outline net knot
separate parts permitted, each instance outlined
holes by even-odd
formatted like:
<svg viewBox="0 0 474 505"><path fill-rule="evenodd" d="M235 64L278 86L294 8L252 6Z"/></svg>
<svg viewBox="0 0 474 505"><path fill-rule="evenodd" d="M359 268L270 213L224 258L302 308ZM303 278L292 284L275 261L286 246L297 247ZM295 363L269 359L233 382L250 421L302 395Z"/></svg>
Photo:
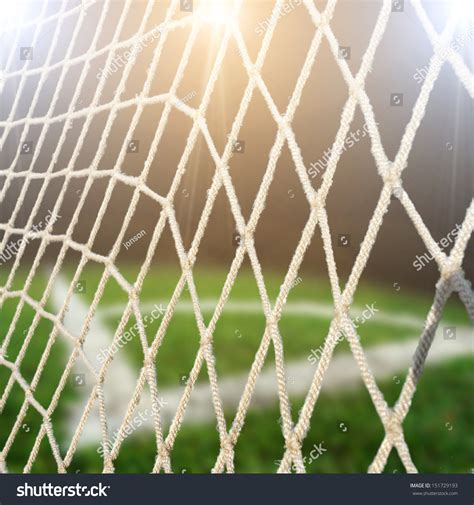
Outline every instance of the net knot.
<svg viewBox="0 0 474 505"><path fill-rule="evenodd" d="M130 303L133 303L138 301L139 297L137 290L135 288L131 288L133 289L130 289L128 294Z"/></svg>
<svg viewBox="0 0 474 505"><path fill-rule="evenodd" d="M287 437L286 444L285 444L288 451L293 455L294 455L300 451L301 447L301 442L299 438L295 432L292 432L288 438Z"/></svg>
<svg viewBox="0 0 474 505"><path fill-rule="evenodd" d="M206 121L205 122L205 117L203 111L200 109L196 109L194 115L194 120L202 130L205 125Z"/></svg>
<svg viewBox="0 0 474 505"><path fill-rule="evenodd" d="M324 12L320 14L319 18L318 23L320 27L324 27L329 25L329 21L330 19L327 13L325 12Z"/></svg>
<svg viewBox="0 0 474 505"><path fill-rule="evenodd" d="M221 446L221 447L228 455L233 453L234 447L229 435L226 436L222 437L220 442Z"/></svg>
<svg viewBox="0 0 474 505"><path fill-rule="evenodd" d="M280 133L283 133L287 131L289 127L288 123L285 117L280 116L278 120L278 128Z"/></svg>
<svg viewBox="0 0 474 505"><path fill-rule="evenodd" d="M439 40L435 42L434 47L434 58L442 59L446 59L446 57L451 53L451 49L443 40Z"/></svg>
<svg viewBox="0 0 474 505"><path fill-rule="evenodd" d="M243 234L244 238L245 244L248 244L253 242L253 232L250 230L246 229L244 235Z"/></svg>
<svg viewBox="0 0 474 505"><path fill-rule="evenodd" d="M449 258L443 263L441 271L441 276L444 281L452 280L453 281L455 280L456 276L459 276L461 272L460 271L459 267L456 263L456 262ZM454 281L453 284L454 286Z"/></svg>
<svg viewBox="0 0 474 505"><path fill-rule="evenodd" d="M206 347L211 345L212 343L212 335L206 334L201 339L201 347Z"/></svg>
<svg viewBox="0 0 474 505"><path fill-rule="evenodd" d="M267 319L267 325L269 329L272 329L276 327L277 325L277 320L274 314L272 313Z"/></svg>
<svg viewBox="0 0 474 505"><path fill-rule="evenodd" d="M31 404L34 400L34 396L32 391L29 387L25 392L25 397L28 401Z"/></svg>
<svg viewBox="0 0 474 505"><path fill-rule="evenodd" d="M470 281L466 280L461 270L457 270L451 274L451 280L450 278L451 285L453 290L460 292L464 289L464 286L466 286L468 290L472 291L472 287Z"/></svg>
<svg viewBox="0 0 474 505"><path fill-rule="evenodd" d="M335 308L335 319L342 325L346 324L347 323L346 318L348 313L349 313L351 305L349 301L344 303L339 303Z"/></svg>
<svg viewBox="0 0 474 505"><path fill-rule="evenodd" d="M401 189L401 185L400 176L398 172L393 168L389 168L386 173L384 177L384 182L389 185L392 190L395 191L395 189Z"/></svg>
<svg viewBox="0 0 474 505"><path fill-rule="evenodd" d="M402 434L402 429L400 420L394 415L392 415L385 426L386 432L390 439L395 440L401 438Z"/></svg>
<svg viewBox="0 0 474 505"><path fill-rule="evenodd" d="M173 205L171 201L169 199L165 198L164 198L162 202L162 206L164 210L171 212L173 209Z"/></svg>
<svg viewBox="0 0 474 505"><path fill-rule="evenodd" d="M104 463L104 473L114 473L115 469L113 464L111 460L109 460Z"/></svg>
<svg viewBox="0 0 474 505"><path fill-rule="evenodd" d="M146 353L146 355L143 362L143 368L148 371L153 370L153 369L155 365L153 357L150 353Z"/></svg>
<svg viewBox="0 0 474 505"><path fill-rule="evenodd" d="M253 65L248 69L249 77L254 81L256 81L260 76L260 72L261 70L259 66L257 65Z"/></svg>
<svg viewBox="0 0 474 505"><path fill-rule="evenodd" d="M362 89L361 85L356 81L351 85L349 93L351 97L357 100L360 93Z"/></svg>
<svg viewBox="0 0 474 505"><path fill-rule="evenodd" d="M161 460L166 460L169 456L169 448L166 443L167 442L164 442L160 444L158 448L158 455Z"/></svg>
<svg viewBox="0 0 474 505"><path fill-rule="evenodd" d="M321 199L317 192L315 192L314 196L311 201L310 204L311 208L314 210L325 207L324 206L324 204L322 204Z"/></svg>

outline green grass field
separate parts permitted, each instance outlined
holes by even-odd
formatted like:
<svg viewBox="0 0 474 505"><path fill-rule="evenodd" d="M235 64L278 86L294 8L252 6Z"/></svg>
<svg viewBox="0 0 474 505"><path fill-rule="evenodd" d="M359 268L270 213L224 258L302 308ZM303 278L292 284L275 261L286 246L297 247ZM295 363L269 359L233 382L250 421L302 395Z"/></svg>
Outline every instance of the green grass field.
<svg viewBox="0 0 474 505"><path fill-rule="evenodd" d="M469 472L473 466L474 440L471 429L474 419L474 409L468 400L474 387L473 360L471 355L434 366L428 365L416 394L412 409L404 424L406 437L415 463L421 472ZM326 394L323 387L323 392L316 406L311 430L305 442L304 453L310 453L313 444L324 442L327 451L307 467L308 472L365 472L383 438L383 429L366 390ZM214 333L216 364L219 377L248 371L264 331L265 321L262 311L244 315L224 310ZM271 410L250 410L236 449L236 470L240 472L274 472L277 467L275 461L282 457L284 442L278 422L279 412L276 404ZM173 316L156 359L159 387L178 387L182 376L190 372L199 344L199 334L193 313L180 311ZM185 426L178 436L172 455L173 471L206 472L211 469L218 453L219 441L215 425ZM424 319L432 301L428 296L408 292L402 285L399 290L362 282L353 301L355 308L373 304L382 312ZM311 350L322 344L329 328L330 317L284 313L280 325L287 360L307 358ZM116 464L117 472L149 472L153 467L155 442L150 432L138 431L125 440ZM69 347L59 334L34 395L43 406L48 406L65 364ZM358 331L364 347L416 337L418 332L409 325L380 322L375 316L359 327ZM11 472L23 470L41 422L40 416L31 407L7 456L7 464ZM154 268L146 277L141 296L141 304L167 303L181 275L178 269ZM332 304L328 280L302 273L298 284L290 292L287 303L308 302ZM28 382L32 380L53 325L51 321L41 316L19 370ZM62 445L68 447L66 438L68 411L74 402L83 401L79 389L68 382L52 420L56 435ZM215 300L219 297L226 275L225 270L195 269L194 276L199 298ZM4 446L24 399L23 391L16 383L12 388L0 417L0 447ZM8 360L15 361L35 314L34 308L24 305L8 348ZM244 269L239 275L230 296L229 302L260 300L253 274ZM97 472L102 470L101 459L95 446L76 452L70 471ZM88 266L80 277L85 292L73 294L85 305L91 302L103 271L95 266ZM446 306L443 320L444 324L470 326L464 307L453 297ZM112 278L107 284L99 309L106 310L114 305L125 305L127 296ZM135 338L119 351L130 367L138 371L144 359L139 340ZM4 340L18 305L18 299L9 299L1 306L0 339ZM34 472L55 472L56 466L48 445L44 440L38 458L33 468ZM278 294L283 274L269 273L264 275L269 297L273 304ZM48 277L44 272L36 277L28 293L36 301L42 297ZM385 381L379 384L390 405L397 399L401 386L393 381ZM113 335L121 313L100 316ZM152 341L161 322L158 317L146 327L148 342ZM393 452L385 471L403 471L398 458ZM4 391L10 376L9 370L0 367L0 394ZM26 274L20 271L11 290L22 288ZM131 266L120 271L132 283L136 270ZM295 417L303 399L293 398L293 412ZM336 348L337 353L349 352L347 343L343 342ZM190 295L185 289L179 301L190 301ZM271 348L265 366L271 366L274 356ZM71 279L74 271L68 267L64 278ZM204 321L208 323L213 313L204 311ZM130 330L136 322L132 317L126 327ZM6 275L2 270L0 282L5 285ZM234 412L228 412L227 417L229 427ZM45 309L54 313L50 300ZM207 375L203 369L199 380L204 381ZM341 423L348 429L342 432Z"/></svg>

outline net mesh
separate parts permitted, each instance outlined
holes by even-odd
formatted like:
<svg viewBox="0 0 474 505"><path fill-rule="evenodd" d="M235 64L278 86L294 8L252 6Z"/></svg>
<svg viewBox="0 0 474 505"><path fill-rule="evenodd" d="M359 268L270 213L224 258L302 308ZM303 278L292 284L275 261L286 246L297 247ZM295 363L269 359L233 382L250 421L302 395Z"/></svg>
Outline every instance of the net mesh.
<svg viewBox="0 0 474 505"><path fill-rule="evenodd" d="M148 1L139 30L132 36L121 41L120 34L132 2L125 1L110 44L98 50L98 43L111 1L100 2L100 17L90 46L80 55L72 54L89 8L98 3L85 1L74 6L65 1L54 15L48 14L46 1L38 18L27 23L34 31L33 47L45 22L54 31L46 63L39 68L31 68L28 60L20 70L10 70L17 44L13 43L0 77L1 90L10 78L19 78L18 91L7 119L0 122L3 143L11 129L22 127L13 164L1 173L3 180L0 201L18 177L26 180L7 222L1 223L3 252L12 234L39 241L39 247L22 290L11 289L27 242L21 244L0 293L2 304L10 298L19 298L19 305L0 350L0 365L11 372L0 403L2 409L15 385L21 388L24 397L14 425L0 454L0 471L7 472L8 455L30 408L36 411L43 420L23 471L30 472L45 438L49 444L59 472L68 471L91 411L99 407L104 472L114 472L114 464L126 435L126 429L145 391L149 391L153 407L156 456L152 472L171 471L172 450L199 374L205 368L210 385L220 442L220 448L213 472L234 471L234 453L259 375L272 345L274 352L282 430L285 442L278 472L306 471L301 450L340 332L344 333L384 429L384 437L368 471L382 472L392 449L396 449L407 471L417 472L402 429L445 303L454 291L458 293L474 323L474 296L461 264L474 226L474 200L469 206L450 255L441 251L403 185L401 178L432 91L443 65L450 65L470 96L474 97L474 77L451 44L460 13L453 12L440 35L436 32L419 0L411 1L435 51L396 155L391 161L385 153L365 83L392 10L391 0L381 2L375 26L358 72L354 76L345 60L338 57L339 43L330 25L337 1L329 0L323 11L310 1L302 2L314 26L314 35L286 110L280 113L261 73L284 2L276 1L256 59L252 60L237 20L244 0L236 0L232 5L234 16L227 24L199 107L192 108L177 97L177 91L199 32L206 21L194 13L175 21L173 16L184 6L177 0L169 2L164 23L160 24L160 37L148 67L143 88L133 99L123 100L125 83L133 67L133 57L127 61L111 101L99 104L107 76L100 79L89 107L77 106L90 61L104 53L110 66L119 50L130 47L153 32L144 31L154 2ZM377 384L348 311L393 196L399 200L441 272L435 296L398 401L389 407ZM317 227L321 233L334 303L334 314L317 369L295 423L288 395L282 338L278 327L286 299ZM333 242L325 204L357 105L365 118L373 155L383 186L347 283L341 290L333 250ZM213 348L213 334L245 256L250 260L262 302L266 325L234 418L225 419ZM131 316L137 320L144 361L116 441L111 445L103 384L111 363L111 354L98 369L82 349L109 277L115 279L129 297L110 347L117 342ZM286 143L311 210L275 303L271 305L254 242L254 237L278 160ZM320 189L313 189L291 124L323 39L326 39L349 90ZM200 336L200 345L176 412L167 433L162 424L155 360L182 291L188 288ZM260 92L278 129L249 220L245 221L227 165L253 94ZM205 324L193 276L193 265L215 201L220 192L227 197L241 239L210 322ZM147 340L139 303L142 286L166 223L170 226L181 266L181 275L151 344ZM219 154L206 122L208 106L231 40L236 44L249 79L223 152ZM190 249L186 250L175 213L174 200L198 137L203 136L216 168ZM116 266L116 258L141 194L146 194L162 207L136 282L128 283ZM82 360L95 382L67 451L62 453L51 419L76 361ZM150 167L173 110L178 110L193 122L168 194L160 195L147 184ZM84 190L65 234L52 234L52 222L40 231L31 228L52 177L64 177L53 211L57 213L74 178L85 178ZM73 335L62 322L86 262L102 264L105 269L79 334ZM145 105L160 103L164 106L145 162L138 177L120 171ZM93 252L92 247L116 183L120 182L133 189L121 230L108 255ZM191 28L169 91L159 95L150 95L150 83L159 68L160 58L170 33L184 25ZM49 404L41 404L34 393L57 336L71 340L75 344ZM101 176L109 183L87 242L81 243L73 239L74 228L93 182ZM69 249L77 251L81 258L59 313L48 313L45 303ZM98 170L117 112L126 106L135 109L115 166L109 170ZM54 326L31 382L26 381L19 369L40 318L50 319ZM61 246L42 299L37 302L28 292L46 247L53 242ZM108 114L95 157L87 169L75 167L93 117L100 112ZM8 347L24 304L33 308L36 314L15 361L8 359ZM84 63L68 110L62 115L53 115L68 68ZM80 136L64 170L52 170L72 123L76 119L83 119ZM62 124L58 144L44 173L32 169L44 146L47 130L57 124ZM53 71L58 71L54 96L44 117L32 116L44 82ZM26 198L28 187L37 178L43 183L26 225L20 228L13 226ZM15 170L30 129L39 124L42 128L28 170ZM54 64L52 58L63 23L74 21L65 57ZM26 111L21 113L19 98L27 77L37 75L37 88ZM7 29L18 37L20 26Z"/></svg>

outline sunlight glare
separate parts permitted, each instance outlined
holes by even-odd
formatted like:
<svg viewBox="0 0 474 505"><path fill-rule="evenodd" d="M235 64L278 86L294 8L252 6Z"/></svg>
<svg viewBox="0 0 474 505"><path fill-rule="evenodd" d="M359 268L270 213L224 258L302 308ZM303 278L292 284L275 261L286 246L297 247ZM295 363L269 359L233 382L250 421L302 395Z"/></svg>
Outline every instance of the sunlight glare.
<svg viewBox="0 0 474 505"><path fill-rule="evenodd" d="M24 1L17 2L9 1L0 2L0 31L11 27L18 26L21 22L26 10L26 2Z"/></svg>
<svg viewBox="0 0 474 505"><path fill-rule="evenodd" d="M470 21L474 21L474 0L456 0L454 3L454 7L458 10L461 16Z"/></svg>
<svg viewBox="0 0 474 505"><path fill-rule="evenodd" d="M206 22L212 25L217 26L228 24L233 19L233 2L228 0L202 0L200 3L198 12L201 18Z"/></svg>

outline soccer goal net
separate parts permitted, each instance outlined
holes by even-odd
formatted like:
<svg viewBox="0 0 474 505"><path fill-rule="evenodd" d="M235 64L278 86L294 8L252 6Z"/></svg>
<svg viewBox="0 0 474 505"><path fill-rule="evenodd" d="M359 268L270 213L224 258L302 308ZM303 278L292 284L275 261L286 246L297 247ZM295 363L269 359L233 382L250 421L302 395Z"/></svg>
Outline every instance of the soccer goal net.
<svg viewBox="0 0 474 505"><path fill-rule="evenodd" d="M368 470L382 473L392 451L396 450L407 472L417 471L402 429L447 300L456 292L474 324L474 297L462 265L474 225L474 201L467 207L448 255L430 232L402 180L416 136L441 70L449 66L468 95L474 99L474 77L453 41L463 10L452 9L441 30L434 26L420 0L375 2L376 18L358 69L349 61L350 50L337 36L331 22L340 2L284 1L265 2L269 13L251 25L259 44L249 49L248 32L240 12L259 2L218 0L122 1L70 0L14 3L14 11L4 3L0 6L2 53L0 76L1 118L0 224L1 236L0 315L3 319L0 348L2 445L0 449L0 472L7 472L32 415L39 419L22 462L24 472L34 471L39 452L48 452L58 472L68 472L91 418L98 418L103 472L112 472L144 395L149 398L155 453L151 472L173 472L173 449L199 380L208 383L219 442L212 472L234 472L235 454L257 383L270 354L274 355L282 444L278 472L306 472L302 446L313 421L317 423L315 408L337 345L344 336L383 428L383 437ZM397 401L390 406L379 387L350 314L352 301L389 208L397 199L440 271L435 295ZM388 156L379 131L383 117L376 120L366 83L391 17L409 4L425 34L433 52L395 156ZM297 284L304 255L317 234L322 241L332 300L330 325L301 408L296 413L290 403L280 322L290 290ZM333 250L339 238L330 225L326 204L356 113L362 114L381 189L348 279L342 288ZM244 261L249 261L266 322L233 415L225 410L214 350L214 332ZM257 229L283 150L290 152L286 169L295 172L309 211L276 300L269 297L256 246ZM315 189L293 122L322 46L326 45L347 89L340 120L319 184ZM207 319L196 286L193 268L216 200L228 201L235 237L234 255L223 285ZM169 326L183 292L187 295L200 339L171 418L164 424L159 380L160 350L166 340ZM251 101L258 96L275 130L257 190L245 198L253 201L248 215L242 211L241 195L229 170L229 162L246 148L240 134ZM295 35L277 31L280 24L297 8L310 28L311 40L286 103L276 102L268 82L281 76L264 74L266 57L276 37L287 37L290 46ZM165 232L178 256L180 275L169 299L150 316L158 322L152 336L141 304L142 292ZM111 406L106 387L131 320L135 330L129 338L138 346L141 362L114 433L110 427ZM209 108L229 55L245 70L245 87L220 146L214 137ZM194 170L193 152L205 148L212 171L194 235L187 240L177 217L177 197L187 196L181 182ZM111 337L98 362L89 350L100 332L93 322L109 283L113 281L126 299ZM146 251L132 280L117 266L119 253L146 239ZM130 233L130 226L145 196L160 209L147 232ZM66 437L57 416L64 398L71 404L80 400L80 411L70 436ZM200 92L180 86L190 66L195 74L206 63L209 70ZM68 386L79 362L86 375L74 375L77 383L87 379L90 389L85 398L69 393ZM88 288L86 311L78 326L67 323L78 313L74 295ZM159 158L160 146L178 137L181 154L174 160ZM81 282L83 270L92 264L101 268L93 292ZM50 391L41 388L43 375L51 360L59 372ZM173 166L168 186L156 184L157 162ZM206 30L218 37L212 52L198 37ZM96 240L110 228L116 230L105 251ZM184 118L190 128L176 126L176 117ZM117 200L114 195L118 187L128 190ZM115 373L114 382L130 380ZM32 315L26 324L23 316L28 309ZM77 225L87 214L88 226ZM404 97L392 96L395 106ZM93 192L99 182L104 191ZM58 295L58 278L64 283ZM45 284L36 284L41 274Z"/></svg>

